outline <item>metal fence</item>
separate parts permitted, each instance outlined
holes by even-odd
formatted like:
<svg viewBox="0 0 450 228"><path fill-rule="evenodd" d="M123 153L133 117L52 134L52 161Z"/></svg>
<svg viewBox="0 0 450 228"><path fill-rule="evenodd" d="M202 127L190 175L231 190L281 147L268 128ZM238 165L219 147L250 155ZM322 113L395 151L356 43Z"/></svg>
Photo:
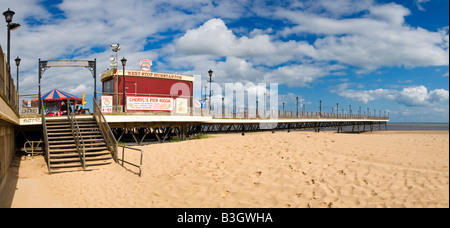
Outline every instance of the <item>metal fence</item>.
<svg viewBox="0 0 450 228"><path fill-rule="evenodd" d="M142 106L134 108L129 107L133 105L126 101L125 102L126 106L124 111L123 102L123 94L111 93L99 93L97 96L97 102L102 109L102 113L105 115L121 115L125 113L128 115L153 115L190 116L211 116L209 110L209 104L203 99L190 96L160 94L148 94L139 93L127 94L125 95L126 99L134 97L137 98L167 98L170 100L167 106L157 102L147 102L147 104L153 103L151 105L144 107ZM109 104L110 109L105 109L105 105L102 101L102 97L106 97L112 98L110 106ZM136 106L140 105L138 101L134 105Z"/></svg>
<svg viewBox="0 0 450 228"><path fill-rule="evenodd" d="M9 107L17 113L18 109L18 93L14 84L14 79L12 78L5 59L3 51L0 45L0 97L2 97L5 102L9 105Z"/></svg>
<svg viewBox="0 0 450 228"><path fill-rule="evenodd" d="M171 98L173 107L168 111L142 110L130 110L126 109L124 114L122 105L123 101L123 94L97 93L97 102L103 115L129 115L172 116L209 116L215 118L240 119L360 119L383 120L388 120L390 116L386 116L386 112L376 115L350 114L341 112L337 113L307 111L285 110L268 109L266 110L260 107L259 109L253 108L237 108L229 107L224 104L212 104L210 108L208 99L189 96L180 96L157 94L129 94L125 96L136 97ZM39 115L38 102L38 94L28 94L24 95L20 95L18 101L18 109L21 117L28 116ZM112 98L111 108L108 112L102 109L102 96L108 96ZM178 99L183 99L183 102L178 102Z"/></svg>
<svg viewBox="0 0 450 228"><path fill-rule="evenodd" d="M260 107L258 109L254 108L241 108L229 107L224 104L224 101L218 104L212 103L210 108L209 98L198 98L190 96L155 94L141 94L137 93L129 94L125 94L126 98L131 97L169 98L173 99L173 107L167 111L143 110L129 110L129 106L123 109L123 94L113 93L99 93L97 96L97 102L101 108L102 106L102 96L108 96L111 98L109 111L107 112L102 111L104 115L163 115L186 116L210 116L214 118L247 119L326 119L363 119L388 120L390 117L383 115L365 115L355 114L333 113L306 111L298 111L269 109L265 110ZM179 101L179 99L184 99L184 103Z"/></svg>

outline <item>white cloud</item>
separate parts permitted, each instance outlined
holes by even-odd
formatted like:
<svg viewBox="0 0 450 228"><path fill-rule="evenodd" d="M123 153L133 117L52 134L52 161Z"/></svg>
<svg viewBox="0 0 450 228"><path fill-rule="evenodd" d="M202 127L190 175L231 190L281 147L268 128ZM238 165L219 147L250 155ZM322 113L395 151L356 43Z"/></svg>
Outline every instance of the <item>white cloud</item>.
<svg viewBox="0 0 450 228"><path fill-rule="evenodd" d="M258 59L257 62L266 65L276 65L292 59L296 56L304 56L302 55L314 56L314 48L305 42L299 42L291 41L287 42L273 41L269 35L259 30L254 30L250 32L250 36L237 37L226 25L223 20L219 18L209 20L199 27L194 29L189 30L181 37L175 41L175 45L176 51L180 51L189 55L204 55L231 56L236 57ZM264 57L270 56L269 59Z"/></svg>
<svg viewBox="0 0 450 228"><path fill-rule="evenodd" d="M315 39L314 46L316 55L311 57L318 61L335 61L369 70L374 70L383 66L404 66L408 67L429 66L447 66L449 61L448 40L448 26L436 32L429 31L419 27L415 28L406 25L404 20L405 16L409 15L410 11L402 6L390 2L390 4L367 6L366 11L360 11L364 16L352 18L334 18L304 11L281 9L277 10L274 15L279 18L286 18L297 25L281 30L280 35L287 36L291 34L315 34L322 38Z"/></svg>
<svg viewBox="0 0 450 228"><path fill-rule="evenodd" d="M338 86L333 92L337 93L340 96L345 97L362 102L366 104L371 101L379 99L383 99L392 100L403 105L408 106L421 107L425 107L442 102L449 100L449 91L442 89L437 89L429 91L424 85L418 86L406 87L399 91L397 90L387 89L365 90L360 90L348 89L352 85L345 83Z"/></svg>
<svg viewBox="0 0 450 228"><path fill-rule="evenodd" d="M424 11L425 11L425 9L422 5L422 4L430 1L431 0L415 0L416 6L417 6L419 10Z"/></svg>
<svg viewBox="0 0 450 228"><path fill-rule="evenodd" d="M323 77L332 73L344 69L339 65L332 65L317 63L308 63L312 61L304 58L307 56L315 56L315 49L306 42L289 41L285 42L271 40L270 36L259 30L252 31L249 36L237 37L225 24L223 20L219 19L212 19L195 29L188 30L184 35L177 40L171 52L181 52L185 55L171 58L173 64L179 63L184 65L187 62L199 70L214 67L215 71L215 78L221 79L225 82L230 81L258 81L271 82L293 86L306 86L318 78ZM299 61L304 60L302 64L293 63L285 66L277 66L283 63L290 61ZM226 61L211 61L211 60L224 57ZM209 62L210 66L205 66L205 62Z"/></svg>
<svg viewBox="0 0 450 228"><path fill-rule="evenodd" d="M129 60L127 67L136 68L139 58L147 57L154 59L158 70L171 72L178 69L182 73L206 75L206 70L213 68L215 80L225 82L276 82L290 86L308 86L317 79L332 75L342 74L348 65L359 72L368 72L383 66L423 66L448 65L448 26L436 32L407 26L403 18L412 12L401 6L394 4L376 4L373 0L355 1L346 0L292 1L273 2L265 1L224 1L212 2L207 0L141 1L97 0L63 1L52 7L59 12L55 15L43 6L41 1L34 0L12 1L0 0L2 6L9 5L16 13L14 21L22 24L22 28L12 32L12 57L18 56L22 57L21 70L21 93L37 92L37 58L48 59L97 59L97 73L109 67L108 57L112 54L108 44L120 43L122 47L118 58L124 56ZM85 89L92 89L90 72L84 70L61 72L51 69L44 74L45 85L79 91L73 84L83 84ZM237 35L224 23L236 19L256 16L289 21L285 24L259 27ZM289 36L293 34L318 36L312 41L287 40L279 35ZM384 91L373 91L358 95L366 103ZM5 44L5 36L0 36L0 43ZM286 24L295 24L289 28L283 29ZM152 48L152 42L160 46Z"/></svg>
<svg viewBox="0 0 450 228"><path fill-rule="evenodd" d="M12 58L19 55L22 60L20 68L22 73L20 78L21 84L21 93L37 93L37 62L39 57L43 60L58 59L90 59L97 58L97 73L109 67L108 57L112 54L108 44L120 43L122 50L119 55L128 57L131 66L138 62L139 58L148 57L156 58L158 55L156 51L145 51L144 47L150 42L157 42L162 39L167 39L168 35L161 35L160 32L183 30L193 26L208 17L208 13L191 14L192 9L204 10L213 6L203 0L185 1L172 1L168 3L164 1L109 1L103 0L89 1L85 0L75 1L64 1L51 6L43 6L41 1L34 0L12 1L0 0L0 5L9 7L16 12L13 21L22 24L21 28L11 33L11 48ZM58 81L57 86L68 87L67 91L73 88L67 77L66 80ZM49 79L55 77L52 70L48 70L44 75L45 82L49 83ZM4 48L6 41L4 36L0 36L0 42ZM78 75L70 75L74 78L78 78ZM221 7L222 3L216 6Z"/></svg>
<svg viewBox="0 0 450 228"><path fill-rule="evenodd" d="M301 65L295 65L283 66L265 74L264 77L265 81L272 82L276 82L286 84L291 87L298 86L306 86L318 78L328 75L330 71L327 67L307 64Z"/></svg>

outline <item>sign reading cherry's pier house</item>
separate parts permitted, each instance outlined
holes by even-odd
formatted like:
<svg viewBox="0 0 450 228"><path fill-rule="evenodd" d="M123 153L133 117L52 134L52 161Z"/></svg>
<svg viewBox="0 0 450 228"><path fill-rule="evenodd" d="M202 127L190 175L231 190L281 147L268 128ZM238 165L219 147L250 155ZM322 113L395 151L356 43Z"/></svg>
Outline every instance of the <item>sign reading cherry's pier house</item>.
<svg viewBox="0 0 450 228"><path fill-rule="evenodd" d="M126 107L127 111L173 111L174 107L174 99L170 97L158 97L136 96L127 96L126 99Z"/></svg>

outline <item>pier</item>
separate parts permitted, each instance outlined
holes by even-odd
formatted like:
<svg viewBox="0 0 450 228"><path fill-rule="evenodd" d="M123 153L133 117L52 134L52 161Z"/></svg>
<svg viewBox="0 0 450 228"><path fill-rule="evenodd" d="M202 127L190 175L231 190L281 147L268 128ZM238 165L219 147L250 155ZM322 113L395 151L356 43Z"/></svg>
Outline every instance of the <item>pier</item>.
<svg viewBox="0 0 450 228"><path fill-rule="evenodd" d="M142 145L152 143L162 143L174 140L185 140L193 138L198 134L239 133L245 137L245 133L268 131L274 133L278 131L314 130L316 132L323 130L335 130L339 133L348 132L358 133L377 130L387 130L387 123L390 117L379 114L379 116L355 114L302 111L240 109L222 106L222 109L211 109L208 105L204 107L192 105L198 98L190 96L150 94L146 97L158 97L171 102L172 106L168 111L141 111L125 110L120 103L123 99L121 94L100 93L92 100L93 106L92 113L74 113L75 107L70 98L64 100L67 105L67 113L61 116L61 112L57 112L52 116L40 109L36 98L38 94L23 95L19 96L19 109L16 122L19 138L17 145L24 145L23 150L27 149L25 145L34 145L29 142L37 142L46 159L49 173L70 171L89 170L96 166L107 165L112 160L118 164L120 147L124 150L127 145ZM112 105L108 106L103 97L113 100ZM39 99L40 107L47 107L43 103L45 99ZM178 98L187 102L177 102ZM143 95L134 96L146 99Z"/></svg>
<svg viewBox="0 0 450 228"><path fill-rule="evenodd" d="M308 113L308 115L300 113L298 117L294 115L280 115L280 118L257 118L253 117L239 118L218 118L213 115L207 114L208 110L202 110L198 109L193 110L191 114L181 115L166 115L141 112L130 112L124 113L120 112L106 113L102 113L105 122L111 130L116 141L121 141L126 138L133 139L127 143L138 145L156 141L161 143L174 139L185 140L201 133L207 134L224 133L242 133L243 135L247 132L269 131L274 132L278 131L311 130L318 132L322 130L335 130L339 133L344 132L344 128L351 128L351 132L357 133L378 130L387 130L388 117L381 116L345 115L340 115L329 113ZM20 118L20 125L26 127L37 127L42 126L42 118L34 116L30 116L25 118ZM81 115L75 118L89 118L89 115ZM45 117L48 119L68 118L67 117ZM100 113L100 106L98 109L94 108L94 113ZM239 113L235 116L244 116L244 114L240 115Z"/></svg>
<svg viewBox="0 0 450 228"><path fill-rule="evenodd" d="M39 82L39 94L18 94L14 86L13 80L8 72L3 69L0 84L1 93L0 131L3 142L0 172L3 177L11 161L11 157L18 151L26 152L30 151L34 154L43 154L46 160L49 173L86 170L91 170L98 166L110 164L111 160L118 163L120 147L125 148L124 144L133 145L141 145L151 143L162 143L172 140L187 140L199 134L232 133L240 133L269 131L274 133L278 131L313 130L317 132L324 130L336 130L339 134L345 131L357 133L376 130L387 130L388 115L369 111L362 113L360 106L358 114L352 114L351 105L348 113L340 112L322 112L321 107L319 112L306 111L304 106L300 112L297 100L297 111L285 110L285 102L282 110L261 108L256 98L256 108L249 105L225 106L224 100L211 107L211 99L193 97L193 76L157 73L145 74L139 71L109 70L100 75L104 91L97 94L94 90L93 110L83 109L75 111L81 99L70 97L46 100L50 94L63 94L63 91L55 90L42 94ZM91 71L96 86L96 59L92 61L39 61L39 81L46 69L53 67L85 67ZM158 93L153 93L144 85L151 84ZM67 107L64 111L60 108L63 103ZM55 102L60 102L55 112ZM128 82L125 88L124 77Z"/></svg>

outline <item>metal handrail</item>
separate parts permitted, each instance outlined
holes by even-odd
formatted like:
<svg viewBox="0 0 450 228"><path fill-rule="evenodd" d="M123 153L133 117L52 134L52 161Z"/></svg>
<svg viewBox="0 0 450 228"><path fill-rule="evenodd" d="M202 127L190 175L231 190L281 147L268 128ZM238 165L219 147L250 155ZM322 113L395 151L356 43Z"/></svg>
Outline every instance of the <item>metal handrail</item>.
<svg viewBox="0 0 450 228"><path fill-rule="evenodd" d="M76 118L73 111L71 111L71 104L69 99L67 99L67 109L69 122L72 130L72 134L75 140L77 151L79 155L82 165L83 169L85 169L85 144Z"/></svg>
<svg viewBox="0 0 450 228"><path fill-rule="evenodd" d="M44 110L42 110L41 117L42 118L43 134L45 145L45 152L47 159L48 170L50 173L50 161L48 137L47 127L45 118L45 114ZM41 98L41 107L45 107L43 105L43 101Z"/></svg>
<svg viewBox="0 0 450 228"><path fill-rule="evenodd" d="M37 143L36 149L42 142L43 141L26 141L24 144L24 152L28 154L32 153L31 154L32 160L34 156L34 154L40 154L44 152L36 152L35 149L35 143ZM31 146L31 152L30 152L25 148L27 148L26 146L27 144Z"/></svg>
<svg viewBox="0 0 450 228"><path fill-rule="evenodd" d="M284 110L279 109L275 110L269 108L265 110L260 107L256 110L255 106L248 108L249 107L242 108L236 107L233 112L233 107L225 106L223 102L216 103L215 109L211 110L208 105L208 101L205 108L195 107L194 102L187 106L187 113L178 113L175 109L171 111L134 111L126 111L128 115L138 114L159 115L200 116L211 116L214 118L223 119L223 118L227 119L231 118L236 119L298 119L364 119L389 121L389 116L386 116L386 113L378 115L376 113L368 114L363 114L357 111L348 113L334 112L334 113L319 111L294 110ZM98 94L97 98L101 99L101 96L106 95L113 97L113 107L112 112L104 115L123 114L122 109L123 108L122 99L123 93L118 93L104 92ZM127 93L126 96L149 96L175 98L184 98L189 99L191 103L196 100L200 101L209 100L206 98L202 98L190 96L163 94L141 93Z"/></svg>
<svg viewBox="0 0 450 228"><path fill-rule="evenodd" d="M135 167L139 168L139 177L141 177L142 169L143 152L143 151L144 150L135 148L119 145L119 147L122 147L122 160L121 158L122 164L120 165L124 166L124 163L126 163ZM139 151L141 152L140 163L140 165L138 165L128 162L123 159L125 159L124 156L125 148L128 149L132 150Z"/></svg>
<svg viewBox="0 0 450 228"><path fill-rule="evenodd" d="M116 163L118 163L118 144L110 127L102 113L95 99L93 99L93 112L94 118L96 121L105 140L106 144L110 151Z"/></svg>

